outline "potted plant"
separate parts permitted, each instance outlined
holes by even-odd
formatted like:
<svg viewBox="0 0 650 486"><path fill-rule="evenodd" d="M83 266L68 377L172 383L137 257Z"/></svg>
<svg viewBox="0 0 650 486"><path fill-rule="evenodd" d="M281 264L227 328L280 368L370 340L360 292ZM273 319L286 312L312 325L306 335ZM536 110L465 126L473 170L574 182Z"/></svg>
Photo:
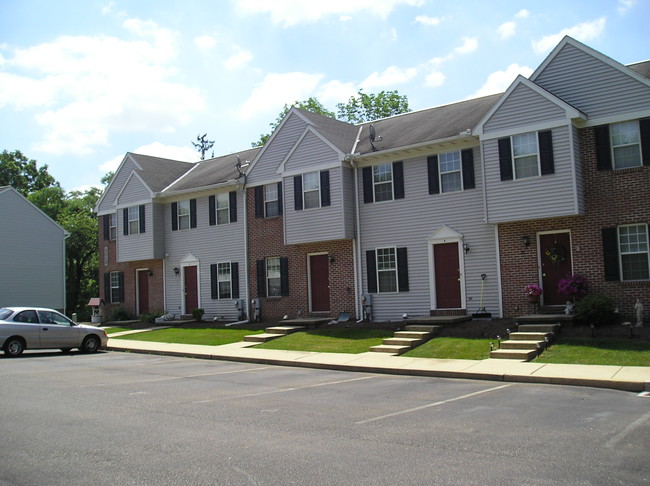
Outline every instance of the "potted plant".
<svg viewBox="0 0 650 486"><path fill-rule="evenodd" d="M524 291L524 295L528 296L528 301L533 303L538 301L539 297L543 292L541 287L536 284L530 284L525 287Z"/></svg>

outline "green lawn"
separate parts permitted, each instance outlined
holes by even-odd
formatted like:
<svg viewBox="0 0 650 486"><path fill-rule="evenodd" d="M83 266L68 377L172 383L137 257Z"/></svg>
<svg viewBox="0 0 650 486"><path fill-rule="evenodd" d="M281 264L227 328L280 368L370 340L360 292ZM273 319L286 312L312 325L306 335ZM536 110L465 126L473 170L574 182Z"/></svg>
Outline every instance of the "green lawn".
<svg viewBox="0 0 650 486"><path fill-rule="evenodd" d="M110 339L121 339L188 344L215 345L222 345L242 341L245 335L258 334L263 332L262 330L219 328L169 328L160 330L143 332L112 338Z"/></svg>
<svg viewBox="0 0 650 486"><path fill-rule="evenodd" d="M106 327L104 328L103 328L107 334L115 333L120 332L128 331L133 330L132 328L118 327Z"/></svg>
<svg viewBox="0 0 650 486"><path fill-rule="evenodd" d="M355 354L369 351L370 347L381 344L384 338L392 337L394 332L385 330L378 330L342 329L336 328L293 333L281 338L275 339L255 347L266 349L289 350L320 352L330 352Z"/></svg>
<svg viewBox="0 0 650 486"><path fill-rule="evenodd" d="M650 366L650 342L627 339L581 338L563 338L547 349L534 362L543 363L580 364L597 365L638 366Z"/></svg>
<svg viewBox="0 0 650 486"><path fill-rule="evenodd" d="M457 359L481 360L489 358L490 348L490 341L497 345L496 340L484 339L471 339L448 337L439 337L430 340L423 344L403 354L402 356L422 358Z"/></svg>

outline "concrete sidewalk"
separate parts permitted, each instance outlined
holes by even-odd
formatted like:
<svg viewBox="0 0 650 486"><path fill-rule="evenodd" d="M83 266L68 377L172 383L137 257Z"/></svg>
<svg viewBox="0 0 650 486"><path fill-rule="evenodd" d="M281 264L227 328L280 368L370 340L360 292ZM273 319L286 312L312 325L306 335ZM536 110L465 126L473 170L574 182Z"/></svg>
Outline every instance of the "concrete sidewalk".
<svg viewBox="0 0 650 486"><path fill-rule="evenodd" d="M125 335L131 332L113 334L109 336L108 349L112 350L254 363L363 372L454 378L474 379L515 382L558 384L597 387L639 392L650 391L650 367L638 367L550 364L516 361L504 359L464 360L413 358L370 352L358 354L326 353L257 349L253 347L258 343L240 342L217 346L194 345L115 339L110 336Z"/></svg>

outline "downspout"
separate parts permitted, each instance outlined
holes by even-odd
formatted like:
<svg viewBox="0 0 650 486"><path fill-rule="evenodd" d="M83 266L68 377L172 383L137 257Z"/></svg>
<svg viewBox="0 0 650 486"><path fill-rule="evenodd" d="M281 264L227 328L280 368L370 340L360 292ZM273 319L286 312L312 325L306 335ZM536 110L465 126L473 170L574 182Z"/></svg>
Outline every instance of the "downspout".
<svg viewBox="0 0 650 486"><path fill-rule="evenodd" d="M249 293L249 277L248 273L249 269L248 235L248 218L247 201L246 182L246 178L244 175L244 181L242 185L244 216L244 258L245 268L244 273L245 291L244 289L245 308L246 316L248 317L247 321L250 321L250 303L251 301Z"/></svg>
<svg viewBox="0 0 650 486"><path fill-rule="evenodd" d="M63 314L66 315L67 307L67 271L66 244L66 240L72 235L64 230L64 234L63 255L63 270L64 268L63 275Z"/></svg>
<svg viewBox="0 0 650 486"><path fill-rule="evenodd" d="M349 162L354 174L354 187L356 238L353 244L353 253L355 261L354 268L355 292L355 309L357 321L362 319L362 312L360 308L360 297L363 292L362 285L362 267L361 250L362 246L361 241L360 210L359 201L358 174L358 166L355 165L355 150L360 139L363 126L360 126L354 145L350 154L346 155L345 159Z"/></svg>

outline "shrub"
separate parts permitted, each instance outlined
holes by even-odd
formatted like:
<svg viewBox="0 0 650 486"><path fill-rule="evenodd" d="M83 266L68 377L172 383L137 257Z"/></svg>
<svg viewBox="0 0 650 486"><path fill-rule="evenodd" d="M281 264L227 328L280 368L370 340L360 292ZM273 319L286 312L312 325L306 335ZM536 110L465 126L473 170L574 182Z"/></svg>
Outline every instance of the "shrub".
<svg viewBox="0 0 650 486"><path fill-rule="evenodd" d="M576 274L575 275L571 275L561 279L558 285L558 292L562 295L573 300L578 300L588 294L588 282L586 278L580 275Z"/></svg>
<svg viewBox="0 0 650 486"><path fill-rule="evenodd" d="M131 317L129 313L123 307L119 307L112 310L110 321L122 321L131 320Z"/></svg>
<svg viewBox="0 0 650 486"><path fill-rule="evenodd" d="M595 326L599 326L614 322L616 318L615 308L613 299L607 296L599 294L595 294L585 297L576 303L575 312L575 317L578 322L584 324L592 324Z"/></svg>
<svg viewBox="0 0 650 486"><path fill-rule="evenodd" d="M139 319L143 322L148 323L154 323L156 318L160 317L165 313L161 311L156 311L154 312L144 313L140 315Z"/></svg>
<svg viewBox="0 0 650 486"><path fill-rule="evenodd" d="M200 308L194 308L196 309L192 309L192 315L194 319L198 322L201 322L203 317L204 311L204 309Z"/></svg>
<svg viewBox="0 0 650 486"><path fill-rule="evenodd" d="M531 296L538 296L542 294L543 293L542 289L539 285L535 284L528 284L524 289L524 295Z"/></svg>

